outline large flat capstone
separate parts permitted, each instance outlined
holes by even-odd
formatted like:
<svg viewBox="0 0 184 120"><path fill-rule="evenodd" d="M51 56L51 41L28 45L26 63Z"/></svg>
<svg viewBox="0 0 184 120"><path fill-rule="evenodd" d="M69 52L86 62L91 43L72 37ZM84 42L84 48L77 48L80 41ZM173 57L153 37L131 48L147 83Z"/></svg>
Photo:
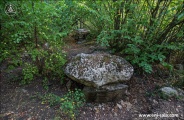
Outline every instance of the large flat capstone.
<svg viewBox="0 0 184 120"><path fill-rule="evenodd" d="M82 53L77 55L71 60L71 61L67 63L65 68L64 70L65 74L73 80L90 87L98 88L105 85L112 84L122 83L122 82L130 80L130 79L133 74L133 70L134 72L132 65L123 58L118 56L108 54L104 53L86 54Z"/></svg>

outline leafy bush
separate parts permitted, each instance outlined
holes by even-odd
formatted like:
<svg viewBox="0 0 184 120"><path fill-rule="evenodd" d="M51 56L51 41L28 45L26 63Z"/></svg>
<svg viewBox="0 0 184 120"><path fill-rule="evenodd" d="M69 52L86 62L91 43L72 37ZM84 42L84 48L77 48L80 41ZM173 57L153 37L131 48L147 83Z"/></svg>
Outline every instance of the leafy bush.
<svg viewBox="0 0 184 120"><path fill-rule="evenodd" d="M43 88L47 90L49 90L49 85L48 87L49 82L47 77L46 76L43 80Z"/></svg>
<svg viewBox="0 0 184 120"><path fill-rule="evenodd" d="M23 69L23 81L22 79L21 84L24 84L22 85L30 83L34 78L37 74L38 76L38 68L36 66L26 63L25 64L25 65Z"/></svg>
<svg viewBox="0 0 184 120"><path fill-rule="evenodd" d="M65 94L62 98L56 95L51 93L47 94L46 94L43 96L41 96L42 102L42 104L49 104L51 106L60 105L60 108L63 112L64 113L70 117L71 119L75 119L79 108L83 106L85 102L85 98L83 92L79 89L75 89L75 91L69 91L66 95Z"/></svg>
<svg viewBox="0 0 184 120"><path fill-rule="evenodd" d="M182 1L180 0L171 2L167 1L159 1L151 2L154 4L150 4L150 1L141 1L137 2L133 1L112 1L112 5L114 9L109 9L109 13L110 11L115 17L108 17L114 22L114 26L110 22L103 22L109 25L112 25L107 28L102 29L100 34L98 35L97 42L104 46L108 46L115 52L119 52L124 56L133 64L138 67L143 69L145 72L150 73L152 72L152 64L156 63L160 63L172 69L171 65L168 63L170 58L170 53L177 51L183 51L184 46L182 38L184 36L181 31L184 30L183 23L182 25L184 14L183 15ZM111 5L104 3L104 5L110 7ZM106 9L105 7L100 8L102 9ZM99 14L104 12L102 10ZM160 6L166 6L163 8ZM134 10L137 9L137 11ZM105 14L108 15L108 13Z"/></svg>
<svg viewBox="0 0 184 120"><path fill-rule="evenodd" d="M65 58L63 54L58 52L53 52L55 53L51 53L48 57L45 58L45 62L44 64L42 73L47 76L49 76L54 79L54 78L58 78L62 79L63 77L63 72L62 67L65 63L66 62Z"/></svg>
<svg viewBox="0 0 184 120"><path fill-rule="evenodd" d="M93 35L97 38L97 42L104 46L109 47L114 53L119 53L132 63L133 65L142 69L147 73L151 73L153 64L160 63L172 70L172 61L178 62L182 63L184 47L183 36L184 36L183 32L184 28L183 24L184 20L183 7L183 0L166 1L162 0L154 1L144 1L142 0L138 1L134 0L128 1L115 0L111 1L68 1L29 1L25 2L21 1L15 1L11 2L19 9L15 16L10 16L6 15L3 9L7 2L3 1L0 8L1 10L0 24L2 29L0 37L1 37L0 51L2 54L0 61L1 62L9 57L13 54L22 53L25 51L29 52L32 59L39 70L39 73L42 73L47 76L52 75L62 77L59 66L63 65L65 61L64 53L62 54L61 48L64 44L62 40L73 29L78 27L78 22L80 22L80 27L87 27L91 30ZM44 43L50 43L50 50L46 51L42 48ZM170 61L170 57L177 52L179 54ZM178 60L172 60L176 58ZM44 63L41 61L47 61ZM53 73L54 70L58 70Z"/></svg>
<svg viewBox="0 0 184 120"><path fill-rule="evenodd" d="M72 25L69 24L68 19L72 17L72 14L66 16L66 12L71 12L68 9L68 5L64 1L58 2L29 1L25 2L19 1L13 1L12 4L17 7L17 13L13 16L9 16L5 14L4 10L5 9L1 10L1 18L0 16L1 22L0 24L2 29L1 34L1 38L0 51L2 54L0 61L1 62L4 60L10 60L15 64L16 61L22 62L19 66L23 66L23 73L24 79L22 80L22 84L30 83L38 72L40 75L49 80L58 79L62 80L63 76L62 66L64 65L65 61L65 56L62 52L62 47L64 44L62 38L66 36L70 31L72 29ZM28 53L29 60L22 61L21 57L24 53ZM3 1L1 5L0 9L4 8L7 2ZM46 43L50 44L48 50L42 46ZM15 55L19 55L19 57L15 57ZM12 60L11 57L17 60ZM66 6L64 7L58 7L60 6ZM17 65L14 66L17 67Z"/></svg>
<svg viewBox="0 0 184 120"><path fill-rule="evenodd" d="M48 94L43 95L45 96L41 96L42 102L42 104L49 104L51 106L59 105L61 102L60 98L61 99L59 96L58 96L54 94L50 93Z"/></svg>
<svg viewBox="0 0 184 120"><path fill-rule="evenodd" d="M84 105L85 100L84 95L81 90L77 89L74 91L69 91L65 96L64 94L63 98L61 98L62 103L61 104L61 109L65 112L63 113L67 114L70 118L75 119L77 112L77 111L80 107Z"/></svg>

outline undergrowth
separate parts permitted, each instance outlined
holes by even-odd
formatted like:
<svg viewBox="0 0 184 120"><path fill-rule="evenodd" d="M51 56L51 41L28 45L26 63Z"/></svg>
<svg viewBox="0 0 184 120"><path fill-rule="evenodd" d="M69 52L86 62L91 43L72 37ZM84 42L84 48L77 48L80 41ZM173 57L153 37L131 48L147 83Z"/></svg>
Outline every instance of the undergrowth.
<svg viewBox="0 0 184 120"><path fill-rule="evenodd" d="M85 101L84 93L79 89L75 89L74 91L68 91L68 93L67 93L62 97L56 95L52 93L50 93L43 95L39 95L39 99L40 97L42 101L42 104L49 104L51 106L60 106L60 108L61 112L65 114L70 118L73 120L76 119L76 115L77 116L79 112L78 113L79 108L80 108L84 105Z"/></svg>

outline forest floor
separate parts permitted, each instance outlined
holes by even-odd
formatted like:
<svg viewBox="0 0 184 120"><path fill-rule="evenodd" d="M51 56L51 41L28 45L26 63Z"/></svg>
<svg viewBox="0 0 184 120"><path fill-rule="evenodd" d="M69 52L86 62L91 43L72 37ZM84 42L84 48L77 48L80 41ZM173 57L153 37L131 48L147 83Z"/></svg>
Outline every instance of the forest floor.
<svg viewBox="0 0 184 120"><path fill-rule="evenodd" d="M174 120L184 119L184 101L174 98L165 99L161 99L156 91L158 91L158 86L162 86L165 85L165 81L157 76L156 77L151 75L147 76L142 76L134 75L131 79L129 83L129 89L127 95L121 100L116 102L100 103L87 103L82 107L80 108L78 116L75 118L78 120L131 120L156 119L156 118L152 117L148 118L144 118L140 117L140 114L177 114L179 117L162 118L158 117L157 119ZM0 84L1 94L0 103L1 101L0 108L0 120L68 120L69 118L65 115L61 113L61 110L59 110L59 106L50 107L48 104L43 104L41 100L37 98L38 94L42 95L49 92L61 96L68 92L65 86L60 86L57 82L53 82L51 86L49 87L49 91L45 90L42 85L42 80L38 78L28 85L21 86L16 82L11 82L7 81L6 76L4 70L6 68L6 64L1 64L1 79ZM68 59L69 59L79 53L92 53L98 46L93 42L78 44L74 41L68 41L64 50L68 55Z"/></svg>

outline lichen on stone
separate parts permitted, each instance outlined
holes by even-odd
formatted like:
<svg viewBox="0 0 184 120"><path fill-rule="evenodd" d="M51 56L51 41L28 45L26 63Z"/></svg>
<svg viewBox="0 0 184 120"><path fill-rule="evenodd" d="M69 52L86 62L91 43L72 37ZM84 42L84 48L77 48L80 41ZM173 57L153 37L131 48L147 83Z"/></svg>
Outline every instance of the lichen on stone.
<svg viewBox="0 0 184 120"><path fill-rule="evenodd" d="M124 59L118 56L107 54L87 54L81 53L76 56L66 65L65 72L69 77L72 76L72 79L78 82L81 82L82 80L82 84L95 87L99 87L108 84L113 83L117 83L129 80L133 74L133 68L130 63L129 63ZM91 82L91 86L90 84Z"/></svg>

